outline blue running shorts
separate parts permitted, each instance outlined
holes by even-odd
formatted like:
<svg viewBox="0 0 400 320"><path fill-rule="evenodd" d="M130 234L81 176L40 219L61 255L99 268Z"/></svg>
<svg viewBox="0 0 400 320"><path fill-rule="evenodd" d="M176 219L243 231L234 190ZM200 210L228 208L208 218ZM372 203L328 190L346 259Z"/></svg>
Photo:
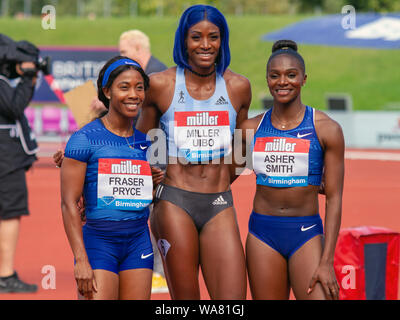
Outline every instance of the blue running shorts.
<svg viewBox="0 0 400 320"><path fill-rule="evenodd" d="M86 250L92 269L103 269L113 272L117 274L121 271L132 269L142 268L153 269L154 257L152 245L147 221L147 217L135 220L123 221L104 221L88 220L83 227L83 238Z"/></svg>
<svg viewBox="0 0 400 320"><path fill-rule="evenodd" d="M300 247L315 236L323 234L323 225L319 214L301 217L287 217L259 214L253 211L250 217L249 224L249 232L275 250L288 260Z"/></svg>

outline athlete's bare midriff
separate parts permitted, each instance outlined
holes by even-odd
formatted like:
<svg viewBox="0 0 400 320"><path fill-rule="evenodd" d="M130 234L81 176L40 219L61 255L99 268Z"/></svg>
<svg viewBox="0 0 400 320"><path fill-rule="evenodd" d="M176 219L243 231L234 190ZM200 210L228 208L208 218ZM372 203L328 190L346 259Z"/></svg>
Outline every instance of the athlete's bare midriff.
<svg viewBox="0 0 400 320"><path fill-rule="evenodd" d="M210 163L206 164L184 164L178 163L176 164L169 164L167 168L164 183L187 191L203 193L214 193L223 192L229 190L230 184L230 177L228 165L223 163L217 164ZM222 158L220 161L223 162Z"/></svg>
<svg viewBox="0 0 400 320"><path fill-rule="evenodd" d="M304 187L278 188L258 185L254 200L253 208L256 213L277 216L307 216L314 215L319 213L318 192L319 187L311 185Z"/></svg>

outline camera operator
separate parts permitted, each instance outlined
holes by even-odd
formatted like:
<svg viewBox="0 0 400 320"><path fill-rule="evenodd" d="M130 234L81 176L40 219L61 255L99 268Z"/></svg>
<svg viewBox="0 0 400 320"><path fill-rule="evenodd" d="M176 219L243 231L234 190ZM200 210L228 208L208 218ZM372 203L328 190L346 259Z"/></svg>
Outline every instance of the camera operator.
<svg viewBox="0 0 400 320"><path fill-rule="evenodd" d="M33 62L28 61L24 62L17 62L11 67L19 81L16 87L12 87L8 77L0 74L0 293L17 292L37 292L37 284L28 284L20 280L14 268L14 260L19 232L21 216L29 215L26 179L25 173L32 165L36 159L37 144L24 113L32 98L37 77L37 65Z"/></svg>

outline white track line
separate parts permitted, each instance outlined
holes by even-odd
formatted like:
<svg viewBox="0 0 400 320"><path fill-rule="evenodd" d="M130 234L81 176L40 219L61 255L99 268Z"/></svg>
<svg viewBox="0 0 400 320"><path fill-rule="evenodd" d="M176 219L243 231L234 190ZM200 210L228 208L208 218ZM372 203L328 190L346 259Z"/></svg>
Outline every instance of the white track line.
<svg viewBox="0 0 400 320"><path fill-rule="evenodd" d="M381 152L363 151L346 151L345 153L345 157L346 159L357 160L372 160L391 161L400 161L400 153Z"/></svg>

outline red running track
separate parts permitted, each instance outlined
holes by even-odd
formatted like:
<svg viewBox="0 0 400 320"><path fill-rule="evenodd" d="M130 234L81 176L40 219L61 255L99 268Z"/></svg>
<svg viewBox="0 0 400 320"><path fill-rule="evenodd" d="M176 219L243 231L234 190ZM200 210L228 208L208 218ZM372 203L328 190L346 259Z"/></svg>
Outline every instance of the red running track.
<svg viewBox="0 0 400 320"><path fill-rule="evenodd" d="M30 216L22 218L21 230L16 257L16 269L23 280L38 284L39 288L38 292L33 294L0 294L0 300L6 299L57 300L63 299L72 300L76 299L76 288L73 273L73 257L63 228L60 205L59 170L52 166L50 159L42 158L27 174L29 193ZM400 160L366 160L348 159L345 164L346 168L343 205L342 228L366 225L386 227L400 233L400 221L398 207L398 198L400 194ZM239 177L232 187L242 241L245 243L248 229L247 224L249 215L252 209L252 201L255 190L255 176L252 174ZM43 289L42 282L47 273L42 273L43 268L48 265L53 266L55 271L55 289ZM209 299L204 283L201 278L201 299ZM151 299L170 299L169 294L153 294ZM320 199L321 217L324 218L324 199L321 195ZM252 298L248 289L248 299Z"/></svg>

